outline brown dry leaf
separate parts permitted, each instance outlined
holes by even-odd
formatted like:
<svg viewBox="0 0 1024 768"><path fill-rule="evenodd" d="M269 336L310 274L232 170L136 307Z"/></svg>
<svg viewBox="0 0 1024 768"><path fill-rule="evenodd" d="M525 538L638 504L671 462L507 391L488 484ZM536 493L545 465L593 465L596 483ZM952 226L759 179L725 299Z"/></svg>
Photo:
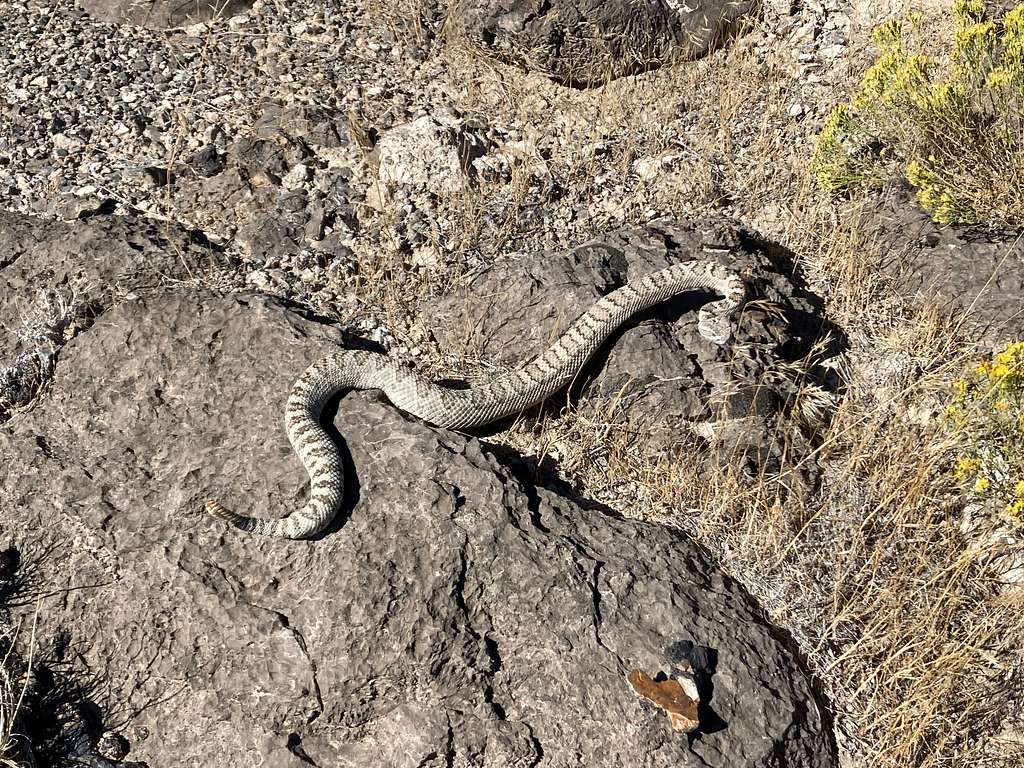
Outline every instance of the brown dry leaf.
<svg viewBox="0 0 1024 768"><path fill-rule="evenodd" d="M640 669L633 669L626 678L638 695L650 701L667 712L673 730L690 732L698 727L698 700L688 696L679 682L673 679L655 681Z"/></svg>

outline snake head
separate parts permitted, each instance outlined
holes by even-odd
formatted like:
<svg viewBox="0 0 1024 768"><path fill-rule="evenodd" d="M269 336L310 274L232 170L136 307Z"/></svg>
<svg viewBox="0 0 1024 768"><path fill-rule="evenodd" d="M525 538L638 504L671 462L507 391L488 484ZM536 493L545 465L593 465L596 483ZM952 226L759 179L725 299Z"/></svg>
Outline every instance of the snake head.
<svg viewBox="0 0 1024 768"><path fill-rule="evenodd" d="M730 315L711 314L702 316L698 320L698 331L701 337L718 346L723 347L727 346L733 337L733 329Z"/></svg>

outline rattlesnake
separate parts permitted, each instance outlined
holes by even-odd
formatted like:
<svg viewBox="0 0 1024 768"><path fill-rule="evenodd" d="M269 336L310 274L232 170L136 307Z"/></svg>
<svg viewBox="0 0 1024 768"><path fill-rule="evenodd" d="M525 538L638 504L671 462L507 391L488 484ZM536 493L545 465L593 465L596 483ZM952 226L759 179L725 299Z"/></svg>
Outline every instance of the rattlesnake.
<svg viewBox="0 0 1024 768"><path fill-rule="evenodd" d="M395 406L436 426L455 429L483 425L522 411L548 397L570 382L583 365L615 329L633 315L678 294L692 290L716 292L725 298L704 305L698 312L698 332L717 346L726 344L731 336L730 316L745 298L744 283L721 264L686 262L663 269L617 289L600 299L571 325L546 352L485 385L463 390L442 387L384 354L345 349L314 362L297 380L287 402L285 418L289 439L310 476L311 496L303 509L276 520L252 518L229 511L215 501L205 503L208 512L247 532L296 539L311 537L324 529L335 517L343 497L343 467L338 449L319 423L320 410L333 395L344 389L381 389Z"/></svg>

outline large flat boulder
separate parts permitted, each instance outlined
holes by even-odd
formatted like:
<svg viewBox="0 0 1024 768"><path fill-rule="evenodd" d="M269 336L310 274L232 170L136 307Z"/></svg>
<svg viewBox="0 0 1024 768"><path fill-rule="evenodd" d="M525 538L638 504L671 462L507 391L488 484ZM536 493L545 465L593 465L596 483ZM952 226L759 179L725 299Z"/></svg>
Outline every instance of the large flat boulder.
<svg viewBox="0 0 1024 768"><path fill-rule="evenodd" d="M971 331L995 344L1024 336L1024 243L1019 232L1001 232L981 229L938 225L904 190L895 189L882 196L867 216L863 228L866 237L889 248L883 269L903 296L913 301L936 304L953 314L961 323L962 329Z"/></svg>
<svg viewBox="0 0 1024 768"><path fill-rule="evenodd" d="M544 0L454 0L447 24L454 34L465 37L483 50L502 59L545 74L558 81L579 86L595 86L623 76L649 70L669 62L699 58L724 41L736 30L740 19L757 9L757 3L741 0Z"/></svg>
<svg viewBox="0 0 1024 768"><path fill-rule="evenodd" d="M246 536L201 513L209 494L242 511L271 517L297 507L307 493L305 475L285 436L281 418L291 382L303 367L339 344L339 333L264 297L215 295L182 287L125 297L61 349L50 386L35 406L0 426L0 526L21 552L32 579L23 588L39 600L39 659L101 680L110 712L102 726L119 728L131 745L130 758L155 765L394 766L832 766L837 763L829 728L803 667L748 595L679 532L594 510L527 482L472 437L423 425L370 393L349 393L329 415L350 457L348 512L318 541L278 541ZM639 698L625 677L634 669L670 675L687 659L701 672L700 728L690 735L671 729L665 712Z"/></svg>

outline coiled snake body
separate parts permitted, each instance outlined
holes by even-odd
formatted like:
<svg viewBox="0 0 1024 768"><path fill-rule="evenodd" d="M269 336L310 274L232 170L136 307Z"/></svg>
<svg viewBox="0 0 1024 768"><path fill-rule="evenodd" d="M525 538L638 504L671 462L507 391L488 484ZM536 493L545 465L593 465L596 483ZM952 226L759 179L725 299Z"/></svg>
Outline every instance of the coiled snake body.
<svg viewBox="0 0 1024 768"><path fill-rule="evenodd" d="M285 418L289 439L310 476L311 496L303 508L275 521L239 515L210 500L205 504L208 512L245 531L265 535L298 539L310 537L323 530L337 514L343 498L343 468L338 448L318 422L322 408L337 392L346 389L380 389L395 406L436 426L457 429L487 424L535 405L567 384L613 331L633 315L685 291L712 291L724 297L703 306L698 313L698 331L705 339L722 346L731 338L731 314L743 301L745 290L743 282L722 265L709 262L686 262L665 268L607 294L580 316L544 353L486 384L468 389L451 389L433 383L415 371L383 354L346 349L329 355L312 364L296 382L287 403Z"/></svg>

